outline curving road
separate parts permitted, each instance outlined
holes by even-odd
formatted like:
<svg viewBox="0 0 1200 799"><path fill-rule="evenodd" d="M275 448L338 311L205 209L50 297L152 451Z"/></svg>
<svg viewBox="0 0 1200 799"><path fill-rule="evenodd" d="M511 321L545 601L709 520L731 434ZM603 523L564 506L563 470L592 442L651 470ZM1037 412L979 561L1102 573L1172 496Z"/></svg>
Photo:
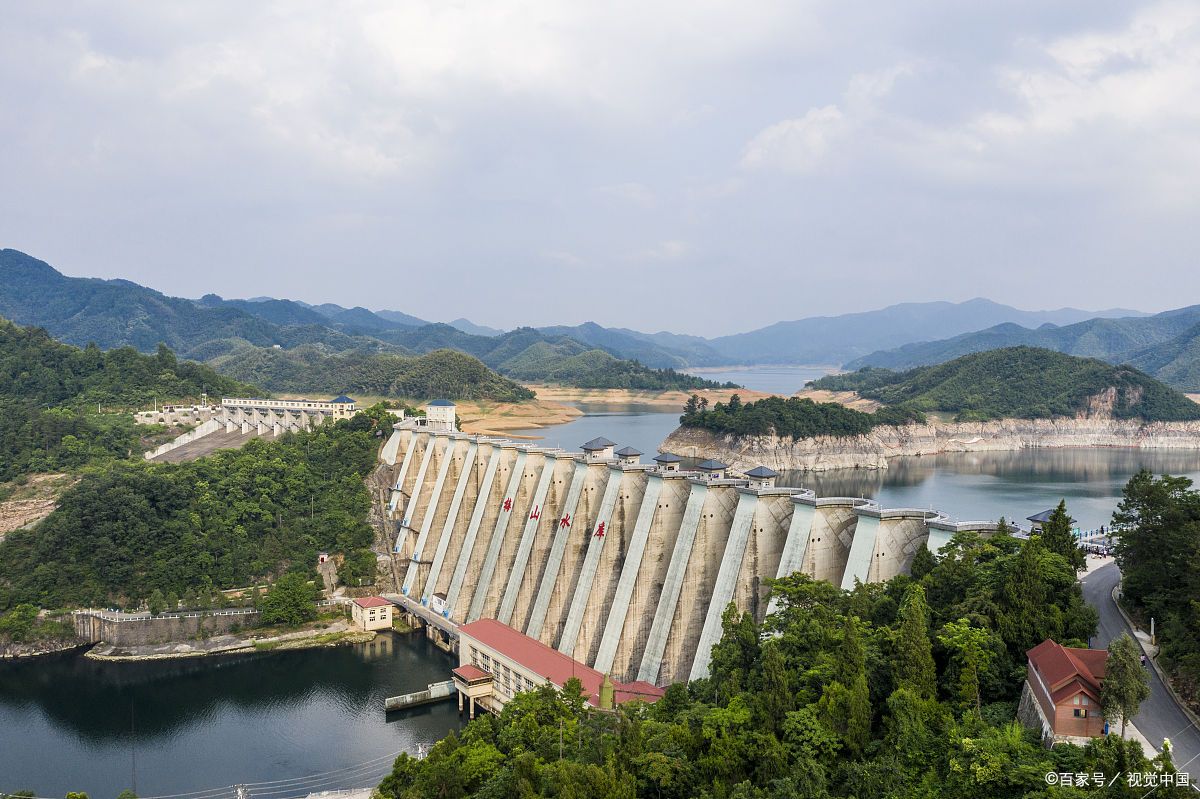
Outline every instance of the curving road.
<svg viewBox="0 0 1200 799"><path fill-rule="evenodd" d="M1178 706L1153 669L1149 669L1151 694L1142 704L1139 713L1132 721L1147 739L1158 748L1164 738L1169 738L1173 747L1173 759L1178 769L1200 776L1200 731ZM1099 616L1097 634L1092 643L1093 648L1106 648L1111 640L1126 632L1132 634L1112 598L1112 592L1120 580L1120 573L1114 561L1081 578L1084 600L1097 609Z"/></svg>

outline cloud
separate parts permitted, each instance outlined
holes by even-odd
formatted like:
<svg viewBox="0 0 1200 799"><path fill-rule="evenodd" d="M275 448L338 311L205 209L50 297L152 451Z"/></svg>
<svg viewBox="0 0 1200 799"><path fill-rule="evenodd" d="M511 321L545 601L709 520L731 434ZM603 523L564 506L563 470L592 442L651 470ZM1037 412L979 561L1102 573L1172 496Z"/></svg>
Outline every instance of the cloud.
<svg viewBox="0 0 1200 799"><path fill-rule="evenodd" d="M0 244L27 250L74 274L130 278L182 296L291 294L309 301L391 305L417 313L429 306L502 324L571 322L588 317L636 328L670 297L681 330L718 311L731 332L766 320L865 308L901 300L980 295L1027 305L1031 284L1045 304L1169 306L1200 242L1193 219L1195 187L1200 180L1200 10L1190 3L1080 0L998 6L918 0L901 8L853 0L767 0L747 6L712 2L576 4L537 0L491 5L369 0L199 4L83 3L8 4L0 34L0 175ZM771 276L774 291L744 299L712 288L752 269ZM600 264L640 273L635 297L623 281L584 280ZM1135 263L1145 278L1114 299L1105 276L1126 270ZM470 290L448 298L437 281L414 280L429 269L441 269ZM644 264L686 264L691 280ZM854 293L840 290L848 273L858 278Z"/></svg>
<svg viewBox="0 0 1200 799"><path fill-rule="evenodd" d="M811 171L821 164L835 140L847 129L847 121L838 106L829 105L811 109L802 118L785 120L771 125L755 136L746 147L741 161L744 166L755 168L764 167L776 167L790 172L801 173Z"/></svg>
<svg viewBox="0 0 1200 799"><path fill-rule="evenodd" d="M634 260L666 262L682 260L693 255L695 251L693 246L684 240L673 239L658 242L653 246L638 252L633 256Z"/></svg>

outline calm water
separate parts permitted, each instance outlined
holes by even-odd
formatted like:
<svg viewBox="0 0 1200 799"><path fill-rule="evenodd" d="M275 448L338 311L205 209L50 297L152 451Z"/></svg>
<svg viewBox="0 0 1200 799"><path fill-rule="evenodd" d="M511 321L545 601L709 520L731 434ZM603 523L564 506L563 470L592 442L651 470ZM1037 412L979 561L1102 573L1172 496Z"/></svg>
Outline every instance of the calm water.
<svg viewBox="0 0 1200 799"><path fill-rule="evenodd" d="M658 453L658 445L677 427L682 408L678 412L664 413L660 407L633 403L621 406L572 403L584 411L585 415L567 423L538 429L512 430L512 435L532 438L540 446L557 447L576 452L580 445L594 438L604 436L617 443L618 447L631 446L644 453L647 462Z"/></svg>
<svg viewBox="0 0 1200 799"><path fill-rule="evenodd" d="M447 676L450 659L418 636L388 636L375 645L167 663L101 664L70 656L0 667L0 792L30 788L43 797L62 796L67 790L87 790L94 799L104 799L131 785L131 763L136 756L139 794L145 796L201 790L238 783L297 778L383 758L375 767L349 772L326 783L296 784L271 799L283 799L315 789L374 784L387 769L387 755L434 741L459 724L454 703L436 704L387 721L382 709L383 697L420 689ZM890 469L784 474L782 484L815 489L819 494L873 497L889 507L933 507L961 519L1023 518L1066 499L1072 515L1087 528L1108 522L1126 480L1139 468L1200 478L1200 452L1085 449L949 455L892 460ZM632 406L537 431L546 443L572 449L599 434L652 455L677 422L677 414Z"/></svg>
<svg viewBox="0 0 1200 799"><path fill-rule="evenodd" d="M801 390L808 381L815 380L835 370L833 366L752 366L723 369L715 369L685 370L700 377L721 382L731 382L752 390L789 395Z"/></svg>
<svg viewBox="0 0 1200 799"><path fill-rule="evenodd" d="M180 793L244 783L289 779L351 767L382 757L373 767L344 771L329 782L296 783L284 787L321 789L375 784L390 767L389 755L438 740L458 724L457 708L451 701L428 706L386 720L383 697L420 689L447 676L451 661L420 636L383 634L373 643L327 649L152 663L96 663L75 655L0 666L0 792L29 789L44 797L63 796L68 790L88 791L93 799L110 799L129 786L135 758L138 793L143 796ZM283 791L272 799L284 799L294 791Z"/></svg>

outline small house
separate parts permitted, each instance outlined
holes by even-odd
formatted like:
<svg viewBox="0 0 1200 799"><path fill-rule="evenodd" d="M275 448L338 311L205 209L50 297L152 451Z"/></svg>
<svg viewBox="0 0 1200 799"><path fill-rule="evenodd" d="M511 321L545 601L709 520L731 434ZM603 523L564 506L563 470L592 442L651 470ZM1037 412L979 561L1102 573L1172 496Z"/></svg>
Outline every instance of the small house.
<svg viewBox="0 0 1200 799"><path fill-rule="evenodd" d="M456 405L452 401L444 399L435 399L427 404L424 408L426 416L426 427L436 430L451 431L456 430Z"/></svg>
<svg viewBox="0 0 1200 799"><path fill-rule="evenodd" d="M1104 735L1105 723L1100 707L1101 688L1105 673L1108 654L1106 650L1096 650L1065 647L1048 638L1028 652L1026 689L1032 696L1046 738L1074 741Z"/></svg>
<svg viewBox="0 0 1200 799"><path fill-rule="evenodd" d="M640 456L644 453L632 447L627 446L618 450L614 453L622 465L635 466L640 464Z"/></svg>
<svg viewBox="0 0 1200 799"><path fill-rule="evenodd" d="M603 437L597 437L581 445L581 448L585 454L586 462L596 462L613 460L615 456L614 449L615 443Z"/></svg>
<svg viewBox="0 0 1200 799"><path fill-rule="evenodd" d="M749 481L749 487L757 489L767 489L775 487L775 481L778 475L775 471L760 465L746 472L745 475Z"/></svg>
<svg viewBox="0 0 1200 799"><path fill-rule="evenodd" d="M1055 509L1052 508L1026 518L1031 524L1031 533L1040 533L1043 527L1049 520ZM1073 518L1070 521L1072 525L1076 522Z"/></svg>
<svg viewBox="0 0 1200 799"><path fill-rule="evenodd" d="M709 480L719 480L724 478L729 467L728 465L712 459L708 459L697 464L695 468L702 473L702 476Z"/></svg>
<svg viewBox="0 0 1200 799"><path fill-rule="evenodd" d="M653 458L656 463L659 471L666 472L674 472L679 471L681 463L683 459L679 456L671 453L662 453Z"/></svg>
<svg viewBox="0 0 1200 799"><path fill-rule="evenodd" d="M351 605L352 615L352 621L354 625L364 630L392 629L392 603L379 596L355 598Z"/></svg>

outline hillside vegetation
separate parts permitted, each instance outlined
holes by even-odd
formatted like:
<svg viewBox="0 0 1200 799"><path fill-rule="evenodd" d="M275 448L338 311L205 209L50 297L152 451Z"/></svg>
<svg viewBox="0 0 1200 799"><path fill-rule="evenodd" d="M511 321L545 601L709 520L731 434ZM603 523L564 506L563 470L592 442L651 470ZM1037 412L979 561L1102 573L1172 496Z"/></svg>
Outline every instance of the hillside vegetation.
<svg viewBox="0 0 1200 799"><path fill-rule="evenodd" d="M708 409L705 400L693 396L688 402L680 419L681 426L708 430L716 433L743 436L776 435L780 437L799 439L823 436L848 437L866 434L879 425L892 425L925 420L921 413L905 408L882 408L872 413L855 410L833 402L819 403L807 398L773 396L749 403L742 403L738 395L733 395L727 404L719 402Z"/></svg>
<svg viewBox="0 0 1200 799"><path fill-rule="evenodd" d="M315 347L302 347L291 350L257 348L241 346L210 361L214 367L239 379L265 386L272 391L291 393L318 392L335 394L345 392L408 398L484 399L507 402L532 399L533 393L519 384L498 375L472 356L451 350L437 350L421 356L405 356L386 353L358 352L328 354Z"/></svg>
<svg viewBox="0 0 1200 799"><path fill-rule="evenodd" d="M22 327L0 319L0 480L10 480L27 472L75 468L97 461L127 458L141 452L140 435L148 429L136 427L130 415L110 411L149 406L155 398L161 403L198 399L203 392L217 398L223 393L249 393L257 390L199 364L178 360L170 350L161 346L156 356L143 355L128 347L104 352L94 346L83 349L55 342L43 329ZM110 413L97 413L97 404L101 406Z"/></svg>
<svg viewBox="0 0 1200 799"><path fill-rule="evenodd" d="M226 450L189 463L169 464L128 463L90 472L64 494L57 509L35 529L12 532L0 544L0 612L21 602L47 607L119 603L135 605L155 592L174 596L242 586L292 570L311 572L319 550L343 554L369 578L373 576L372 530L366 520L371 501L364 480L376 465L377 431L388 431L396 418L375 407L346 420L269 441L254 438L238 450Z"/></svg>
<svg viewBox="0 0 1200 799"><path fill-rule="evenodd" d="M1146 317L1096 318L1058 327L1050 324L1033 329L1010 323L1002 324L944 339L907 344L895 349L880 350L846 364L849 369L872 367L902 370L941 363L969 354L993 349L1021 346L1039 347L1077 356L1097 358L1113 363L1128 363L1177 388L1200 389L1200 369L1195 341L1200 334L1200 306L1190 306Z"/></svg>
<svg viewBox="0 0 1200 799"><path fill-rule="evenodd" d="M827 376L809 384L814 388L841 391L849 390L892 407L952 413L958 421L970 421L1006 418L1042 418L1086 415L1150 421L1179 421L1200 419L1200 406L1169 386L1131 367L1112 365L1096 359L1075 357L1045 349L1015 346L972 354L941 364L900 372L868 368L850 374Z"/></svg>

